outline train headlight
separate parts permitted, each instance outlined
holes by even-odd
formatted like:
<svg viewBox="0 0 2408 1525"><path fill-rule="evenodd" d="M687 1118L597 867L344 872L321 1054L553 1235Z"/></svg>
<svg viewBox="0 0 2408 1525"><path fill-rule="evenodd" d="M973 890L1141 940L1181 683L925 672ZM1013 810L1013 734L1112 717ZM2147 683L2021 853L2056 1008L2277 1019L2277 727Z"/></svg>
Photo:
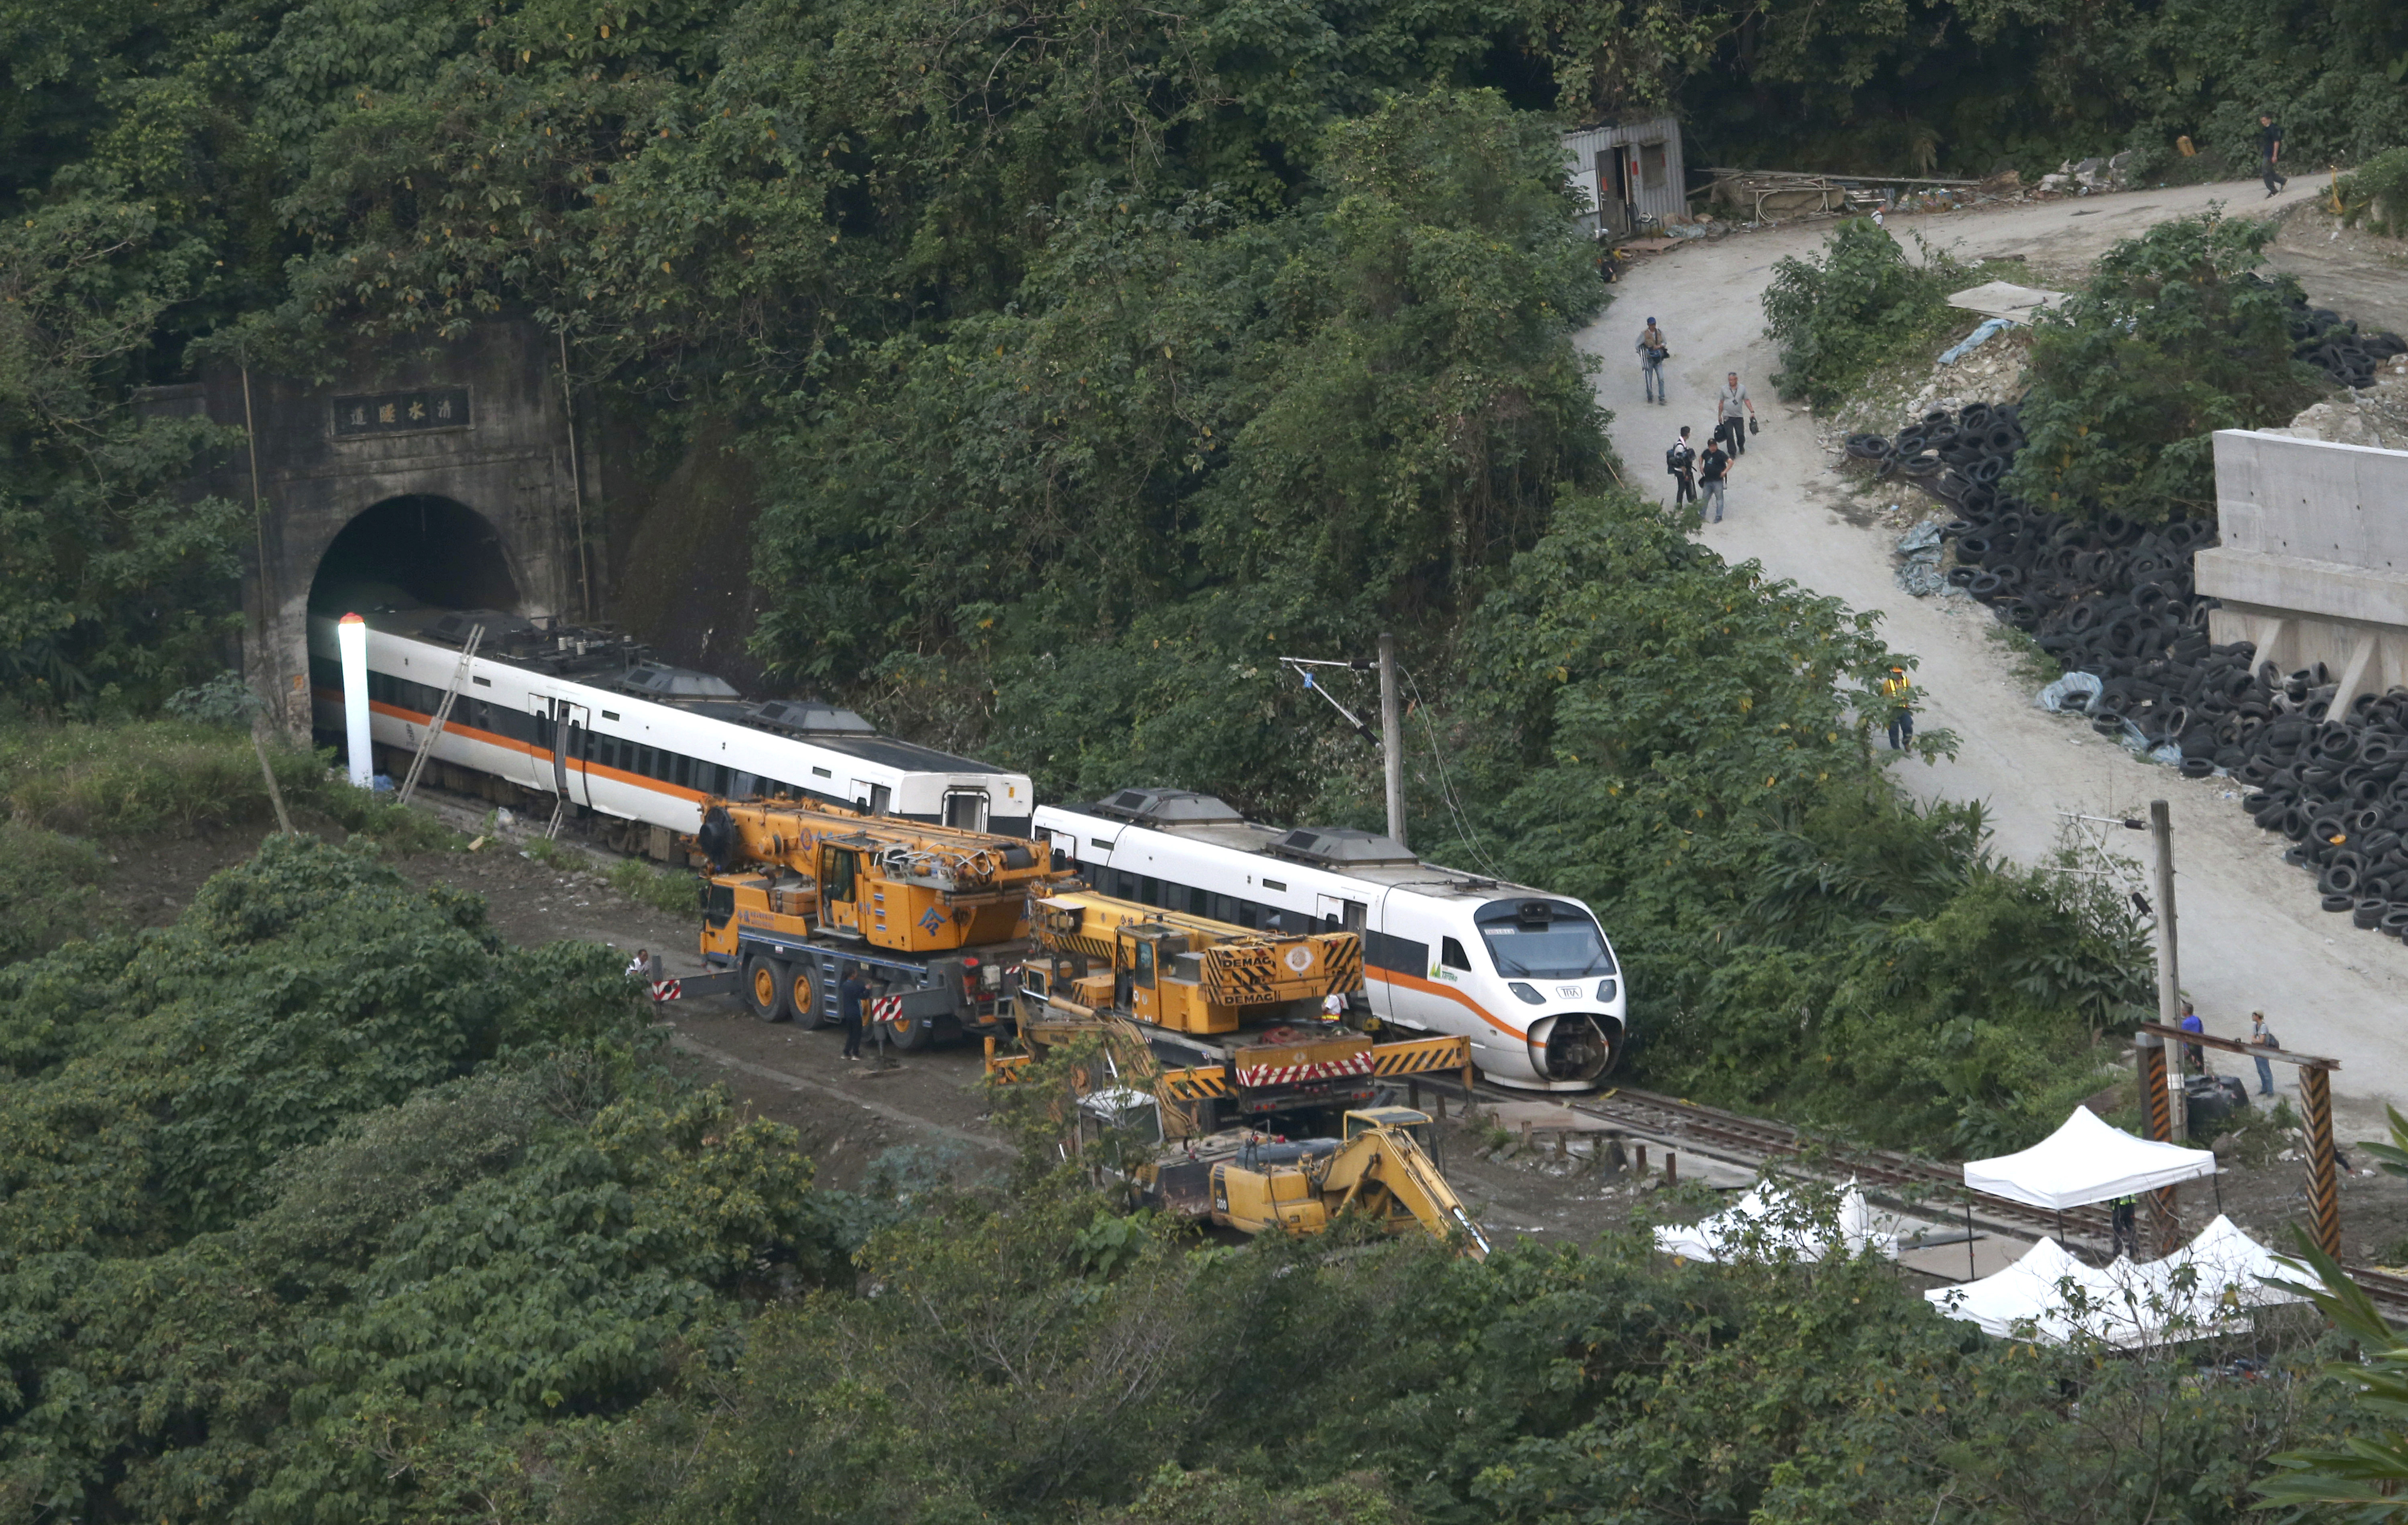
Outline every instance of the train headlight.
<svg viewBox="0 0 2408 1525"><path fill-rule="evenodd" d="M1600 1002L1610 1002L1616 999L1618 992L1618 982L1613 978L1609 977L1600 980L1596 989L1596 999Z"/></svg>
<svg viewBox="0 0 2408 1525"><path fill-rule="evenodd" d="M1528 984L1517 981L1509 983L1508 989L1520 1000L1530 1004L1543 1004L1544 999L1539 991Z"/></svg>

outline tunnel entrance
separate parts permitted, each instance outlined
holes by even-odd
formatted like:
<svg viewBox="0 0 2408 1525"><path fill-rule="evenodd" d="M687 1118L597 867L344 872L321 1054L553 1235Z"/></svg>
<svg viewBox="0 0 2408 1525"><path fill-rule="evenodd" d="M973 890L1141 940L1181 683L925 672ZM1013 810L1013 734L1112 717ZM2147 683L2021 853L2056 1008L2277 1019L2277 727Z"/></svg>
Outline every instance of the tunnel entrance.
<svg viewBox="0 0 2408 1525"><path fill-rule="evenodd" d="M441 608L478 608L522 613L520 594L495 527L480 513L452 499L429 495L413 495L384 500L355 516L340 530L321 558L312 581L309 606L316 613L339 613L353 606L394 602L395 589L410 602Z"/></svg>

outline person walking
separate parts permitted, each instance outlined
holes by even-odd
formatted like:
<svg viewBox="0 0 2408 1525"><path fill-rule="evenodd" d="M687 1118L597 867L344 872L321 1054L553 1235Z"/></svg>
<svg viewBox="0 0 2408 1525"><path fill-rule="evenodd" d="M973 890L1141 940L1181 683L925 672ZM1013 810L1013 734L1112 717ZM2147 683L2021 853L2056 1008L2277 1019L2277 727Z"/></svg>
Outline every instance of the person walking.
<svg viewBox="0 0 2408 1525"><path fill-rule="evenodd" d="M1707 514L1706 522L1720 523L1724 516L1726 488L1732 459L1717 441L1710 441L1698 462L1698 484L1700 495L1699 508L1701 514Z"/></svg>
<svg viewBox="0 0 2408 1525"><path fill-rule="evenodd" d="M1727 373L1726 386L1717 397L1717 432L1726 437L1727 453L1735 458L1744 454L1745 426L1754 421L1755 414L1752 402L1736 371Z"/></svg>
<svg viewBox="0 0 2408 1525"><path fill-rule="evenodd" d="M2252 1031L2246 1043L2263 1050L2279 1050L2280 1044L2267 1027L2264 1013L2252 1012ZM2271 1062L2262 1053L2253 1057L2259 1082L2258 1096L2273 1097L2274 1089Z"/></svg>
<svg viewBox="0 0 2408 1525"><path fill-rule="evenodd" d="M1642 380L1647 401L1660 404L1668 402L1662 372L1663 362L1670 356L1668 343L1655 317L1650 316L1636 346L1642 366Z"/></svg>
<svg viewBox="0 0 2408 1525"><path fill-rule="evenodd" d="M1675 507L1695 501L1698 496L1695 476L1697 453L1690 443L1691 427L1681 426L1676 439L1667 452L1668 471L1675 480L1676 489Z"/></svg>
<svg viewBox="0 0 2408 1525"><path fill-rule="evenodd" d="M1914 695L1911 681L1902 666L1893 666L1881 684L1881 694L1890 706L1886 734L1891 750L1905 750L1913 741Z"/></svg>
<svg viewBox="0 0 2408 1525"><path fill-rule="evenodd" d="M863 1032L864 1003L870 988L859 964L848 965L846 974L838 987L838 1010L843 1037L843 1057L849 1061L858 1061Z"/></svg>
<svg viewBox="0 0 2408 1525"><path fill-rule="evenodd" d="M2190 1043L2184 1043L2184 1057L2186 1068L2192 1072L2203 1074L2207 1072L2204 1045ZM2203 1033L2203 1023L2195 1012L2192 1002L2186 1000L2182 1002L2182 1013L2178 1025L2181 1030L2189 1033Z"/></svg>
<svg viewBox="0 0 2408 1525"><path fill-rule="evenodd" d="M2283 139L2282 131L2270 114L2261 114L2260 148L2263 180L2267 188L2267 198L2272 198L2287 184L2287 177L2278 169Z"/></svg>
<svg viewBox="0 0 2408 1525"><path fill-rule="evenodd" d="M2139 1249L2137 1220L2138 1196L2129 1194L2114 1200L2111 1208L2111 1230L2112 1255L2137 1259Z"/></svg>

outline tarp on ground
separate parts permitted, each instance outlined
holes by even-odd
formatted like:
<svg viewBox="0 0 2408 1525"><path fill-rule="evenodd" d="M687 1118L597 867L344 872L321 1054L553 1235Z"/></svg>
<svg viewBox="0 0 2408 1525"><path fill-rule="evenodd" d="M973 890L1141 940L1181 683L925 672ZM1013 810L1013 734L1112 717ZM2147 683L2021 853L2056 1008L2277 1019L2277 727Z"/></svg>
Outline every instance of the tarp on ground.
<svg viewBox="0 0 2408 1525"><path fill-rule="evenodd" d="M2033 314L2055 307L2066 300L2066 293L1996 281L1950 295L1946 299L1949 305L1994 317L2028 323Z"/></svg>
<svg viewBox="0 0 2408 1525"><path fill-rule="evenodd" d="M2141 1139L2106 1124L2085 1107L2077 1107L2066 1123L2043 1142L2013 1155L1967 1163L1963 1168L1964 1183L1975 1191L2044 1208L2061 1210L2141 1193L2216 1173L2214 1153Z"/></svg>
<svg viewBox="0 0 2408 1525"><path fill-rule="evenodd" d="M1870 1251L1894 1259L1897 1253L1896 1235L1878 1225L1857 1184L1852 1179L1841 1191L1836 1225L1822 1220L1799 1193L1778 1182L1761 1182L1729 1207L1694 1225L1659 1227L1654 1231L1659 1250L1686 1259L1720 1262L1753 1255L1770 1257L1786 1255L1817 1262L1832 1250L1834 1234L1846 1255L1854 1256Z"/></svg>
<svg viewBox="0 0 2408 1525"><path fill-rule="evenodd" d="M1989 1334L2065 1344L2078 1335L2121 1348L2176 1343L2247 1328L2249 1310L2303 1299L2262 1283L2266 1275L2303 1280L2304 1269L2278 1259L2253 1241L2227 1217L2220 1216L2183 1249L2163 1260L2138 1265L2122 1257L2106 1269L2094 1269L2074 1259L2054 1239L2044 1239L2006 1270L1963 1286L1928 1290L1925 1297L1944 1316L1975 1323Z"/></svg>

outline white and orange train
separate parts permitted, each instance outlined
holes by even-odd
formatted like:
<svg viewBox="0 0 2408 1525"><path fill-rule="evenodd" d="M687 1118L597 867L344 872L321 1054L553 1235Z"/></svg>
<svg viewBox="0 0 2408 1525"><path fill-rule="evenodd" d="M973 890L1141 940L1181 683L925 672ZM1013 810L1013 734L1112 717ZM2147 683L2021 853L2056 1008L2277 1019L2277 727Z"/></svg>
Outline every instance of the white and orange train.
<svg viewBox="0 0 2408 1525"><path fill-rule="evenodd" d="M1403 1029L1469 1037L1475 1064L1492 1080L1520 1088L1570 1091L1591 1087L1614 1066L1624 1046L1627 997L1613 953L1590 909L1577 899L1426 863L1385 836L1356 829L1280 828L1251 822L1217 798L1181 791L1128 788L1093 804L1038 807L1035 833L1078 864L1082 877L1102 893L1255 928L1356 928L1363 936L1366 990L1373 1016Z"/></svg>
<svg viewBox="0 0 2408 1525"><path fill-rule="evenodd" d="M367 624L371 730L380 767L396 776L407 767L456 670L472 626L485 631L430 761L480 778L463 781L492 791L489 780L544 802L559 798L592 813L614 846L640 846L637 825L692 834L707 798L786 795L971 829L1028 836L1033 798L1028 777L882 735L856 713L820 702L748 700L718 678L651 660L645 648L625 636L490 611L422 609L395 601L359 610ZM336 617L313 615L308 630L315 728L339 735L344 726Z"/></svg>

